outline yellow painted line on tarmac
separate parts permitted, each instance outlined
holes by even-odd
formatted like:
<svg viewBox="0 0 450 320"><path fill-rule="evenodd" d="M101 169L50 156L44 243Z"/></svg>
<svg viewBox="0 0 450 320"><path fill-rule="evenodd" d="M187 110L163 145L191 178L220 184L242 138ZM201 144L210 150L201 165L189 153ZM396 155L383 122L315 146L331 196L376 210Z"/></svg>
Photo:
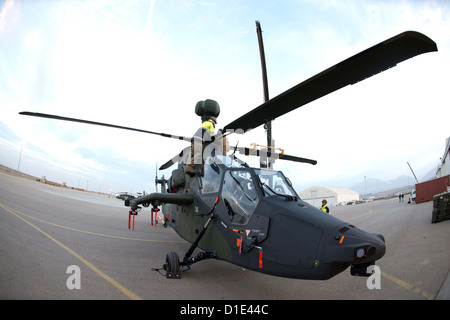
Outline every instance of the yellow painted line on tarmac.
<svg viewBox="0 0 450 320"><path fill-rule="evenodd" d="M399 279L385 272L381 271L381 275L386 278L390 280L401 287L416 294L420 294L421 295L428 300L432 300L436 297L435 296L426 292L419 288L409 283Z"/></svg>
<svg viewBox="0 0 450 320"><path fill-rule="evenodd" d="M8 207L0 203L0 207L2 207L6 210L11 212L12 214L11 210L17 214L22 215L28 218L36 220L50 225L69 230L87 234L111 238L127 240L140 241L147 242L170 243L183 243L186 241L176 240L157 240L147 239L133 238L117 236L103 234L72 228L65 226L57 224L44 220L34 217L14 209Z"/></svg>
<svg viewBox="0 0 450 320"><path fill-rule="evenodd" d="M141 298L119 283L115 280L104 273L85 259L75 252L51 236L47 233L42 230L13 211L13 210L2 204L0 204L1 207L23 221L41 233L60 246L78 259L100 276L105 280L118 289L128 297L134 300L142 300Z"/></svg>
<svg viewBox="0 0 450 320"><path fill-rule="evenodd" d="M369 212L365 214L358 216L354 217L350 219L344 220L347 222L360 218L367 216L373 213L373 210L371 209L369 209Z"/></svg>

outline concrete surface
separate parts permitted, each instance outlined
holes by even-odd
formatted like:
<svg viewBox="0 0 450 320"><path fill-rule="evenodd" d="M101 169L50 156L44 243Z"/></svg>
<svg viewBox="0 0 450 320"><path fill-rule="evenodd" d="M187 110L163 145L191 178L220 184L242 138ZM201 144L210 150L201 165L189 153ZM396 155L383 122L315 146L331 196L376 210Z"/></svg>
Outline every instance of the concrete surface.
<svg viewBox="0 0 450 320"><path fill-rule="evenodd" d="M432 203L415 204L399 203L397 199L357 205L331 208L332 214L365 230L383 234L387 244L387 254L378 262L381 272L381 288L369 290L367 286L367 278L351 277L349 269L327 281L296 280L276 277L242 269L229 263L213 260L203 261L193 266L192 270L184 273L182 280L169 280L150 269L163 266L167 252L175 251L182 256L190 245L178 237L174 231L159 224L155 227L150 226L150 210L146 208L136 216L134 231L128 229L128 209L122 206L122 201L102 195L58 188L0 173L0 299L120 299L253 300L358 299L419 300L448 299L448 273L450 266L450 221L431 224ZM69 289L70 283L75 283L76 272L72 271L71 266L79 266L80 289Z"/></svg>

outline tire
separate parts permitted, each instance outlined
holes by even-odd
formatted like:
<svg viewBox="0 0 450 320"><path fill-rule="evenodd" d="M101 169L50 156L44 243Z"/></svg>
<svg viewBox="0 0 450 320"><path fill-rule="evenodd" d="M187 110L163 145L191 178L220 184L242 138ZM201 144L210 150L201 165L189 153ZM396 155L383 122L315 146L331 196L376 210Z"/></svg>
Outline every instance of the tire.
<svg viewBox="0 0 450 320"><path fill-rule="evenodd" d="M169 252L166 256L167 273L166 274L167 277L180 277L180 261L178 256L176 252Z"/></svg>

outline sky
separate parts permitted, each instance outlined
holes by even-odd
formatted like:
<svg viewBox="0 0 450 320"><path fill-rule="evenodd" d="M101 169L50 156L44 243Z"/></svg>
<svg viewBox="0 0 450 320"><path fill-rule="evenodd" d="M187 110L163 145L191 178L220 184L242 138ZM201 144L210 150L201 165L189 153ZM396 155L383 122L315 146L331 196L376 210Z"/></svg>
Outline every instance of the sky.
<svg viewBox="0 0 450 320"><path fill-rule="evenodd" d="M291 0L159 1L6 0L0 2L0 163L33 175L74 186L100 192L153 192L156 169L187 146L186 142L135 132L22 116L17 113L23 111L48 113L190 137L202 123L193 110L198 100L213 99L220 103L219 129L264 102L261 68L255 21L261 21L268 76L269 96L273 97L343 60L404 31L413 30L425 34L437 43L438 51L421 55L400 63L396 67L354 85L346 87L278 118L273 123L274 144L289 154L318 160L317 165L277 161L274 166L292 180L298 192L310 186L347 187L363 181L365 177L387 180L403 175L412 176L407 161L419 179L437 167L444 152L445 141L450 136L448 86L450 82L450 1ZM254 143L266 144L265 132L262 126L244 135L230 135L230 144L244 146ZM169 177L174 167L156 174ZM251 166L258 166L256 159L244 158Z"/></svg>

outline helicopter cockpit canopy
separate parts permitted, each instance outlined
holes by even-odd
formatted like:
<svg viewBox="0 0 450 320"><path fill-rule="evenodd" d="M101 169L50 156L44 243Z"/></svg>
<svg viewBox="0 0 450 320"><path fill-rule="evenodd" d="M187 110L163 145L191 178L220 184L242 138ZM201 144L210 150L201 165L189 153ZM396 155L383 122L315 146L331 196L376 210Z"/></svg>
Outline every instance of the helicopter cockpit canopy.
<svg viewBox="0 0 450 320"><path fill-rule="evenodd" d="M282 172L278 171L263 169L254 169L260 181L263 188L264 196L272 196L277 195L286 197L290 198L294 198L298 197L295 191L292 186L292 184L288 178L284 176Z"/></svg>
<svg viewBox="0 0 450 320"><path fill-rule="evenodd" d="M243 169L248 167L245 163L235 160L237 159L230 156L217 155L213 157L209 157L205 159L204 168L204 174L202 178L202 187L203 185L202 194L214 193L219 191L223 174L228 168L234 168Z"/></svg>
<svg viewBox="0 0 450 320"><path fill-rule="evenodd" d="M279 196L292 200L298 197L294 190L290 181L285 177L281 171L277 171L265 169L251 168L249 166L233 157L227 156L217 156L205 159L204 172L202 179L202 194L219 193L228 211L231 222L237 224L246 224L254 212L260 201L266 197Z"/></svg>

